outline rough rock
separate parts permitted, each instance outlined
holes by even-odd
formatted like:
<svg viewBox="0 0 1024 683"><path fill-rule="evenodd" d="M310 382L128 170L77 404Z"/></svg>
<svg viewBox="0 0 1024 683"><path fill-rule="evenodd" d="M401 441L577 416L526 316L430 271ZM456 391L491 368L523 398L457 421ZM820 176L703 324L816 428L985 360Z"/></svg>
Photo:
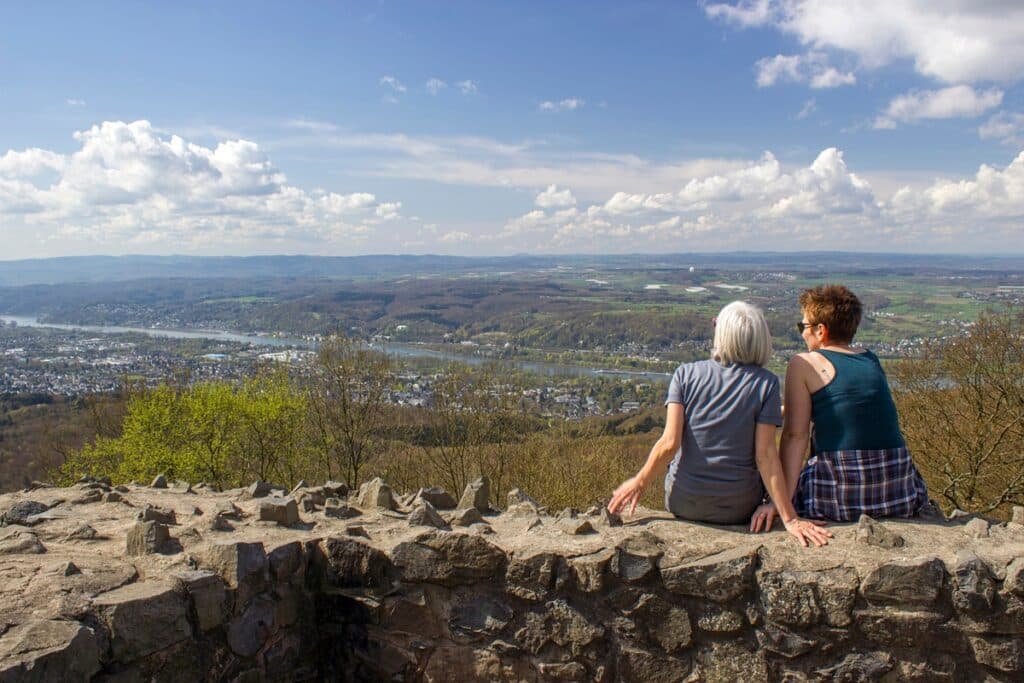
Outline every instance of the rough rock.
<svg viewBox="0 0 1024 683"><path fill-rule="evenodd" d="M185 600L174 588L172 584L160 581L141 581L100 595L93 602L93 606L110 631L112 657L119 662L128 662L158 651L192 636L191 627L188 620ZM153 624L159 624L160 628L153 628Z"/></svg>
<svg viewBox="0 0 1024 683"><path fill-rule="evenodd" d="M605 628L600 624L589 621L584 614L563 599L547 602L540 611L534 611L527 614L525 624L515 635L516 641L522 644L528 651L538 655L548 643L567 650L574 659L580 657L588 646L602 642L605 635Z"/></svg>
<svg viewBox="0 0 1024 683"><path fill-rule="evenodd" d="M650 532L644 531L635 536L631 536L617 546L610 565L611 571L624 581L631 582L638 582L643 581L656 573L659 558L664 554L658 538Z"/></svg>
<svg viewBox="0 0 1024 683"><path fill-rule="evenodd" d="M879 566L870 572L864 579L861 586L861 592L868 601L873 603L929 606L936 600L945 582L945 569L941 560L933 557L920 557L909 560L896 560Z"/></svg>
<svg viewBox="0 0 1024 683"><path fill-rule="evenodd" d="M93 629L77 622L39 619L26 622L7 630L0 628L0 682L45 683L52 681L87 681L100 671L100 640Z"/></svg>
<svg viewBox="0 0 1024 683"><path fill-rule="evenodd" d="M357 509L346 504L338 498L332 497L326 499L323 510L325 516L338 519L348 519L358 516L362 513Z"/></svg>
<svg viewBox="0 0 1024 683"><path fill-rule="evenodd" d="M455 510L450 516L450 524L454 526L467 527L472 525L486 522L478 510L474 507Z"/></svg>
<svg viewBox="0 0 1024 683"><path fill-rule="evenodd" d="M506 556L501 549L480 537L456 532L432 531L424 534L409 542L399 544L392 552L392 560L401 571L404 580L414 582L427 582L450 586L476 581L493 575L504 567Z"/></svg>
<svg viewBox="0 0 1024 683"><path fill-rule="evenodd" d="M293 498L280 498L275 496L271 496L261 500L258 509L258 520L273 522L283 526L292 526L300 521L297 504Z"/></svg>
<svg viewBox="0 0 1024 683"><path fill-rule="evenodd" d="M271 494L275 487L267 482L260 480L256 480L248 487L246 489L245 493L248 498L262 498Z"/></svg>
<svg viewBox="0 0 1024 683"><path fill-rule="evenodd" d="M977 539L989 537L989 531L990 525L987 520L980 518L973 518L964 525L964 531L969 537Z"/></svg>
<svg viewBox="0 0 1024 683"><path fill-rule="evenodd" d="M441 487L428 487L419 489L414 498L413 505L417 499L428 501L436 510L444 510L455 509L457 506L457 502L451 494Z"/></svg>
<svg viewBox="0 0 1024 683"><path fill-rule="evenodd" d="M166 489L168 486L166 475L162 474L158 474L152 481L150 485L151 488L160 489Z"/></svg>
<svg viewBox="0 0 1024 683"><path fill-rule="evenodd" d="M886 548L890 548L903 547L905 540L900 536L895 534L886 527L866 514L862 514L858 520L857 537L857 541L871 545Z"/></svg>
<svg viewBox="0 0 1024 683"><path fill-rule="evenodd" d="M236 605L245 604L265 587L268 579L268 563L263 544L259 542L215 541L201 550L198 558L199 566L213 571L220 575L228 587L234 591Z"/></svg>
<svg viewBox="0 0 1024 683"><path fill-rule="evenodd" d="M721 552L693 561L672 565L674 558L667 556L662 559L660 571L666 587L671 591L683 595L708 598L717 602L725 602L736 598L753 588L754 571L757 558L757 551L740 548Z"/></svg>
<svg viewBox="0 0 1024 683"><path fill-rule="evenodd" d="M16 503L10 506L7 511L0 515L0 526L9 525L14 525L31 526L41 520L30 520L30 518L48 510L49 506L41 502L30 500L24 500Z"/></svg>
<svg viewBox="0 0 1024 683"><path fill-rule="evenodd" d="M36 534L32 532L20 530L16 530L0 535L0 556L7 555L32 554L41 554L46 552L46 548L38 538Z"/></svg>
<svg viewBox="0 0 1024 683"><path fill-rule="evenodd" d="M486 476L482 476L467 485L457 505L457 509L473 507L482 513L489 512L490 487L489 480Z"/></svg>
<svg viewBox="0 0 1024 683"><path fill-rule="evenodd" d="M1024 506L1015 505L1012 509L1011 522L1017 524L1024 525Z"/></svg>
<svg viewBox="0 0 1024 683"><path fill-rule="evenodd" d="M357 500L357 504L362 508L380 508L388 510L395 510L397 506L393 496L392 489L379 477L365 483L361 486Z"/></svg>
<svg viewBox="0 0 1024 683"><path fill-rule="evenodd" d="M448 525L431 503L424 499L419 499L414 506L412 511L409 515L408 520L409 524L415 526L426 526L441 529L447 528Z"/></svg>
<svg viewBox="0 0 1024 683"><path fill-rule="evenodd" d="M993 609L996 593L996 582L987 564L981 560L972 552L964 550L958 553L954 574L955 587L952 594L953 605L960 611L970 613L988 612Z"/></svg>
<svg viewBox="0 0 1024 683"><path fill-rule="evenodd" d="M523 504L527 504L531 506L537 511L541 508L540 504L530 496L518 488L514 488L509 491L506 497L506 508L510 508L515 505Z"/></svg>
<svg viewBox="0 0 1024 683"><path fill-rule="evenodd" d="M177 524L176 514L174 510L164 508L147 504L144 508L137 513L137 519L142 522L155 521L165 525L172 525Z"/></svg>
<svg viewBox="0 0 1024 683"><path fill-rule="evenodd" d="M157 521L139 521L129 529L126 539L126 553L130 556L137 556L161 552L170 539L167 525Z"/></svg>

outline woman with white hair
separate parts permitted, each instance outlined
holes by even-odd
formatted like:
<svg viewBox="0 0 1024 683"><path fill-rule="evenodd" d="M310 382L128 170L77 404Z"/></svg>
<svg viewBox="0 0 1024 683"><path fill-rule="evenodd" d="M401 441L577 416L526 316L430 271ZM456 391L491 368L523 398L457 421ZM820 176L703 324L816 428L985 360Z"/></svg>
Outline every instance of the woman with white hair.
<svg viewBox="0 0 1024 683"><path fill-rule="evenodd" d="M664 463L671 459L665 481L665 507L676 516L688 520L720 524L746 524L763 500L767 489L787 530L803 544L825 545L832 534L821 527L821 523L799 519L790 501L776 442L776 430L782 423L779 379L764 367L772 354L770 332L761 310L747 302L735 301L724 307L714 321L714 346L711 360L682 364L675 372L668 389L666 426L640 472L617 488L607 508L614 514L626 509L632 514L640 498Z"/></svg>

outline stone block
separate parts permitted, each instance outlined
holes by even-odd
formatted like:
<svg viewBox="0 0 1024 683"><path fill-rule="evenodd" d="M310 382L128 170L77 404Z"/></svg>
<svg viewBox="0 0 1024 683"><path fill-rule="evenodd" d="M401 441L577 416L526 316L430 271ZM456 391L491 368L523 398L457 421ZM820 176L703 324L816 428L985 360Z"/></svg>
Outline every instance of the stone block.
<svg viewBox="0 0 1024 683"><path fill-rule="evenodd" d="M754 587L754 573L758 557L757 550L738 548L728 550L693 561L675 564L673 559L668 556L662 558L660 564L660 573L667 589L681 595L706 598L718 602L726 602L737 598Z"/></svg>
<svg viewBox="0 0 1024 683"><path fill-rule="evenodd" d="M435 509L444 510L455 509L457 506L457 502L451 494L441 487L431 487L427 488L420 488L416 494L413 503L418 499L424 500L430 503Z"/></svg>
<svg viewBox="0 0 1024 683"><path fill-rule="evenodd" d="M489 501L490 497L490 489L489 480L486 476L482 476L467 485L457 505L458 509L474 507L481 513L487 513L490 509Z"/></svg>
<svg viewBox="0 0 1024 683"><path fill-rule="evenodd" d="M0 514L0 526L9 525L13 525L32 526L42 520L30 520L32 516L41 514L49 509L49 506L41 502L29 500L15 502L2 514Z"/></svg>
<svg viewBox="0 0 1024 683"><path fill-rule="evenodd" d="M711 633L736 633L745 627L744 616L738 612L722 608L714 604L706 604L696 623L701 630Z"/></svg>
<svg viewBox="0 0 1024 683"><path fill-rule="evenodd" d="M759 598L761 608L767 620L780 624L799 627L807 627L818 623L822 617L822 612L818 604L813 586L802 581L793 572L760 572L758 576Z"/></svg>
<svg viewBox="0 0 1024 683"><path fill-rule="evenodd" d="M938 642L941 625L947 620L942 614L913 610L900 610L889 607L858 610L855 614L855 620L858 630L870 640L880 646L888 648L895 647L915 648L926 642Z"/></svg>
<svg viewBox="0 0 1024 683"><path fill-rule="evenodd" d="M555 588L556 581L560 574L569 571L564 566L564 558L554 553L541 553L525 557L515 556L508 563L505 576L506 589L510 593L525 600L539 601L547 598Z"/></svg>
<svg viewBox="0 0 1024 683"><path fill-rule="evenodd" d="M298 508L295 500L291 498L281 498L274 496L270 496L260 502L258 509L258 520L264 521L274 522L282 526L290 526L299 522Z"/></svg>
<svg viewBox="0 0 1024 683"><path fill-rule="evenodd" d="M14 531L0 537L0 555L41 554L46 552L46 548L38 538L36 534L29 531Z"/></svg>
<svg viewBox="0 0 1024 683"><path fill-rule="evenodd" d="M99 640L92 628L73 621L33 620L14 626L6 631L0 628L0 683L49 683L53 681L88 681L99 672L101 648Z"/></svg>
<svg viewBox="0 0 1024 683"><path fill-rule="evenodd" d="M362 514L359 510L346 504L338 498L331 497L326 499L323 510L324 516L339 519L348 519L358 516Z"/></svg>
<svg viewBox="0 0 1024 683"><path fill-rule="evenodd" d="M1006 577L1004 581L1004 588L1008 591L1020 597L1024 597L1024 557L1017 557L1010 562L1006 569Z"/></svg>
<svg viewBox="0 0 1024 683"><path fill-rule="evenodd" d="M626 683L676 683L686 680L692 666L690 659L671 657L653 653L636 647L628 646L622 646L617 651L615 661L615 673L614 680Z"/></svg>
<svg viewBox="0 0 1024 683"><path fill-rule="evenodd" d="M192 631L187 616L186 598L175 590L173 584L161 581L143 581L128 585L100 595L93 602L93 608L106 624L110 633L112 657L119 662L128 663L192 637Z"/></svg>
<svg viewBox="0 0 1024 683"><path fill-rule="evenodd" d="M532 506L535 510L539 510L541 506L536 500L518 488L514 488L509 491L506 497L506 508L510 508L515 505L522 504L527 504Z"/></svg>
<svg viewBox="0 0 1024 683"><path fill-rule="evenodd" d="M245 493L248 498L262 498L271 494L274 489L272 485L264 481L258 479L245 489Z"/></svg>
<svg viewBox="0 0 1024 683"><path fill-rule="evenodd" d="M787 658L794 658L806 654L818 646L819 640L804 637L779 625L769 621L756 631L757 642L761 648L770 652L781 655Z"/></svg>
<svg viewBox="0 0 1024 683"><path fill-rule="evenodd" d="M467 527L472 525L486 522L480 512L474 507L455 510L450 516L450 524L454 526Z"/></svg>
<svg viewBox="0 0 1024 683"><path fill-rule="evenodd" d="M388 510L393 510L397 509L397 505L395 501L391 487L384 482L381 478L377 477L361 486L357 500L358 505L363 508L380 508Z"/></svg>
<svg viewBox="0 0 1024 683"><path fill-rule="evenodd" d="M970 520L964 525L964 532L970 537L975 539L988 538L990 525L988 521L982 518L978 517Z"/></svg>
<svg viewBox="0 0 1024 683"><path fill-rule="evenodd" d="M1012 508L1011 521L1014 523L1024 525L1024 506L1014 505Z"/></svg>
<svg viewBox="0 0 1024 683"><path fill-rule="evenodd" d="M885 548L893 548L902 547L905 542L902 536L895 533L866 514L862 514L859 518L856 537L857 541L869 545Z"/></svg>
<svg viewBox="0 0 1024 683"><path fill-rule="evenodd" d="M136 519L142 522L155 521L165 525L173 525L177 523L175 510L173 510L147 504L144 508L137 513Z"/></svg>
<svg viewBox="0 0 1024 683"><path fill-rule="evenodd" d="M626 613L646 630L648 638L670 655L688 647L692 641L692 627L688 612L683 608L672 604L654 594L644 594L639 599L635 607Z"/></svg>
<svg viewBox="0 0 1024 683"><path fill-rule="evenodd" d="M586 593L596 593L605 589L608 582L608 569L612 559L615 555L615 551L611 549L602 549L593 554L575 557L569 560L569 568L579 590Z"/></svg>
<svg viewBox="0 0 1024 683"><path fill-rule="evenodd" d="M177 590L188 595L195 624L202 633L223 624L227 614L227 597L225 585L220 576L212 571L179 569L171 573L171 578Z"/></svg>
<svg viewBox="0 0 1024 683"><path fill-rule="evenodd" d="M971 551L963 550L957 554L957 559L954 571L954 587L952 593L952 600L954 605L959 612L974 614L991 612L994 605L996 593L996 582L989 567Z"/></svg>
<svg viewBox="0 0 1024 683"><path fill-rule="evenodd" d="M946 572L942 561L933 557L921 557L910 560L892 561L875 568L864 579L861 585L861 593L870 603L905 605L913 605L923 607L931 607L938 597L945 583Z"/></svg>
<svg viewBox="0 0 1024 683"><path fill-rule="evenodd" d="M526 615L524 626L516 632L515 639L527 650L535 655L540 653L549 644L567 651L573 659L578 659L591 644L599 645L605 641L605 627L588 619L583 613L564 600L559 599L546 603L540 611L531 612Z"/></svg>
<svg viewBox="0 0 1024 683"><path fill-rule="evenodd" d="M151 488L166 489L168 486L167 477L163 474L157 474L150 484Z"/></svg>
<svg viewBox="0 0 1024 683"><path fill-rule="evenodd" d="M263 595L258 595L247 606L243 612L230 621L225 629L227 642L232 652L242 657L254 657L267 642L277 631L275 604L267 597Z"/></svg>
<svg viewBox="0 0 1024 683"><path fill-rule="evenodd" d="M211 570L219 574L226 584L234 593L235 610L240 609L255 595L265 588L268 578L268 561L262 542L215 541L197 552L200 566Z"/></svg>
<svg viewBox="0 0 1024 683"><path fill-rule="evenodd" d="M663 554L659 539L653 534L647 531L643 531L636 535L627 538L616 546L614 556L611 561L610 566L611 571L625 582L641 582L657 574L658 561Z"/></svg>
<svg viewBox="0 0 1024 683"><path fill-rule="evenodd" d="M1011 674L1024 674L1024 638L1013 638L993 636L973 636L969 638L970 645L978 662L999 671Z"/></svg>
<svg viewBox="0 0 1024 683"><path fill-rule="evenodd" d="M170 540L169 532L166 525L157 521L138 521L129 529L126 540L126 554L130 556L140 556L162 552L167 546Z"/></svg>
<svg viewBox="0 0 1024 683"><path fill-rule="evenodd" d="M504 551L479 536L454 532L430 531L411 541L399 544L392 552L392 560L406 582L425 582L451 586L476 582L500 573L504 569L506 558Z"/></svg>
<svg viewBox="0 0 1024 683"><path fill-rule="evenodd" d="M455 602L451 607L449 621L449 627L453 633L474 637L483 637L492 638L500 634L514 618L514 611L507 605L488 595L470 594Z"/></svg>
<svg viewBox="0 0 1024 683"><path fill-rule="evenodd" d="M300 571L304 568L304 556L302 543L298 541L289 541L281 544L268 551L268 563L270 574L277 582L286 583L301 579Z"/></svg>
<svg viewBox="0 0 1024 683"><path fill-rule="evenodd" d="M343 588L359 587L376 588L389 588L391 584L392 563L386 554L367 544L349 537L332 536L319 543L320 554L324 562L321 580L327 586Z"/></svg>
<svg viewBox="0 0 1024 683"><path fill-rule="evenodd" d="M414 507L408 518L408 523L413 526L426 526L441 529L447 528L448 525L431 503L424 499L420 499L415 502Z"/></svg>

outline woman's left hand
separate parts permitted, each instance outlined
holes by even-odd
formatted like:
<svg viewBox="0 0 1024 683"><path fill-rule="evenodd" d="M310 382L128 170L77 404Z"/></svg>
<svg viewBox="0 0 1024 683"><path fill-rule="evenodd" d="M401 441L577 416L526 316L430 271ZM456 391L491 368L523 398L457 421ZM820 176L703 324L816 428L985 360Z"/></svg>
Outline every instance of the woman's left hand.
<svg viewBox="0 0 1024 683"><path fill-rule="evenodd" d="M614 514L619 514L623 509L629 508L629 515L633 514L640 499L646 488L647 484L637 475L623 482L614 492L610 502L607 507L608 511Z"/></svg>
<svg viewBox="0 0 1024 683"><path fill-rule="evenodd" d="M750 532L757 533L762 531L767 532L772 528L774 521L778 514L774 503L769 502L758 506L755 510L751 517Z"/></svg>

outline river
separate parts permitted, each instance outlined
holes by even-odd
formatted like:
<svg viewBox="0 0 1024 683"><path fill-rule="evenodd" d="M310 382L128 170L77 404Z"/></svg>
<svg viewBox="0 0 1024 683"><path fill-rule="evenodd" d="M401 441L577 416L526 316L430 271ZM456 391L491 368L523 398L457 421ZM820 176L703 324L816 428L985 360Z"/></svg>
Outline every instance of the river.
<svg viewBox="0 0 1024 683"><path fill-rule="evenodd" d="M159 328L144 328L117 326L76 325L42 322L33 316L0 315L0 322L15 323L20 327L38 327L91 332L99 334L121 334L132 333L158 337L188 339L207 339L273 347L316 349L316 342L300 338L243 334L217 330L178 330ZM666 382L671 375L665 373L630 371L586 367L542 362L501 360L500 365L540 375L577 377L590 376L628 377L656 382ZM433 349L416 344L394 342L383 345L370 343L371 347L402 358L426 358L470 364L479 366L494 361L491 359Z"/></svg>

